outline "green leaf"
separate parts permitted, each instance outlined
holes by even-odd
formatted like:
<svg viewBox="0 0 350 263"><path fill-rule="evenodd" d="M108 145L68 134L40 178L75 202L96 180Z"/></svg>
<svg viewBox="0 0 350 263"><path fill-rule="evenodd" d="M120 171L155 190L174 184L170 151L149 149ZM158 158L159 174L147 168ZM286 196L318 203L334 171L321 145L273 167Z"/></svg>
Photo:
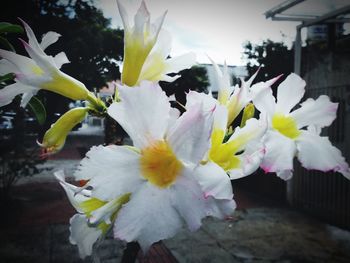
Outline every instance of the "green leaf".
<svg viewBox="0 0 350 263"><path fill-rule="evenodd" d="M37 120L40 125L43 125L46 119L46 111L44 106L40 100L36 97L33 96L29 102L28 105L30 109L34 114Z"/></svg>
<svg viewBox="0 0 350 263"><path fill-rule="evenodd" d="M11 43L3 37L0 36L0 45L4 46L5 48L10 50L14 52L15 52L15 50Z"/></svg>
<svg viewBox="0 0 350 263"><path fill-rule="evenodd" d="M15 76L15 74L13 73L8 73L8 74L1 76L0 77L0 83L2 83L10 80L14 80Z"/></svg>
<svg viewBox="0 0 350 263"><path fill-rule="evenodd" d="M22 27L18 25L13 24L6 22L0 22L0 33L21 33L21 35L24 31Z"/></svg>

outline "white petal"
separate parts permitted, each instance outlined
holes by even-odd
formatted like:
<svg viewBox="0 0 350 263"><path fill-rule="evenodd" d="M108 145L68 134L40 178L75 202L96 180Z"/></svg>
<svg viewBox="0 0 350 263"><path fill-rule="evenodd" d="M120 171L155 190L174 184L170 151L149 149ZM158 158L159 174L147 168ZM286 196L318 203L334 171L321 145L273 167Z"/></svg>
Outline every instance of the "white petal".
<svg viewBox="0 0 350 263"><path fill-rule="evenodd" d="M341 153L339 149L338 149L332 145L327 137L322 137L307 131L302 131L302 133L297 139L298 158L304 168L311 169L320 170L325 172L330 171L334 171L343 174L346 178L350 179L350 170L348 165Z"/></svg>
<svg viewBox="0 0 350 263"><path fill-rule="evenodd" d="M68 183L65 180L65 176L63 172L64 171L58 171L54 173L54 175L61 185L65 191L69 200L72 205L79 213L85 212L81 209L80 204L81 203L89 199L91 198L83 194L91 195L91 192L87 190L82 190L78 187Z"/></svg>
<svg viewBox="0 0 350 263"><path fill-rule="evenodd" d="M259 141L260 137L259 139L252 140L245 146L245 150L244 151L241 155L237 156L240 160L240 167L236 169L233 169L228 172L231 180L238 179L249 175L256 171L259 167L261 163L265 153L264 145Z"/></svg>
<svg viewBox="0 0 350 263"><path fill-rule="evenodd" d="M124 29L126 31L130 31L129 21L128 14L126 10L122 4L121 5L120 0L117 0L118 9L123 23Z"/></svg>
<svg viewBox="0 0 350 263"><path fill-rule="evenodd" d="M276 175L282 179L284 180L288 180L292 178L293 174L294 173L290 170L282 170L284 171L280 171L276 172Z"/></svg>
<svg viewBox="0 0 350 263"><path fill-rule="evenodd" d="M186 103L185 107L188 108L193 107L191 106L195 105L199 103L202 103L205 111L209 111L213 109L218 105L218 101L215 99L210 95L204 93L200 93L195 91L190 90L186 97Z"/></svg>
<svg viewBox="0 0 350 263"><path fill-rule="evenodd" d="M208 57L212 64L214 68L215 72L214 77L218 87L218 100L221 104L225 105L228 101L229 98L232 93L234 88L231 84L231 78L229 74L228 75L227 65L225 61L223 71L221 71L218 65L209 57Z"/></svg>
<svg viewBox="0 0 350 263"><path fill-rule="evenodd" d="M12 102L12 101L16 96L24 93L31 92L35 93L38 89L19 83L15 83L10 85L9 85L4 88L0 90L0 107L1 107L8 104Z"/></svg>
<svg viewBox="0 0 350 263"><path fill-rule="evenodd" d="M287 137L286 137L279 133L274 131L267 131L264 137L265 149L265 155L262 162L261 167L265 172L276 172L286 170L293 170L293 159L295 155L296 149L295 142Z"/></svg>
<svg viewBox="0 0 350 263"><path fill-rule="evenodd" d="M54 58L55 63L58 69L60 69L61 68L63 64L70 63L70 62L67 57L65 53L63 52L61 52L57 54Z"/></svg>
<svg viewBox="0 0 350 263"><path fill-rule="evenodd" d="M38 91L38 89L34 89L30 90L28 88L27 92L23 93L21 102L20 106L23 108L25 108L28 103L31 99Z"/></svg>
<svg viewBox="0 0 350 263"><path fill-rule="evenodd" d="M301 104L301 108L298 109L292 112L290 115L297 123L299 129L306 126L310 125L314 125L320 128L325 127L330 125L336 117L338 103L333 103L330 101L328 96L322 95L318 99L314 100L310 98Z"/></svg>
<svg viewBox="0 0 350 263"><path fill-rule="evenodd" d="M197 164L201 161L205 154L208 150L210 145L210 137L212 129L213 123L213 110L205 112L202 104L196 104L188 109L176 122L172 128L167 135L167 139L172 147L172 148L178 159L186 163L190 163Z"/></svg>
<svg viewBox="0 0 350 263"><path fill-rule="evenodd" d="M267 127L267 125L266 121L262 120L258 120L254 118L250 118L252 119L247 120L246 125L242 128L237 127L232 135L229 139L228 142L232 142L232 144L234 140L237 147L237 152L244 150L246 146L251 140L258 139L258 140L263 136L266 131Z"/></svg>
<svg viewBox="0 0 350 263"><path fill-rule="evenodd" d="M39 44L33 31L27 23L21 19L19 19L23 24L28 38L29 44L31 47L31 48L35 50L35 52L36 52L41 55L45 55L45 54Z"/></svg>
<svg viewBox="0 0 350 263"><path fill-rule="evenodd" d="M207 199L210 195L216 199L227 199L229 200L233 198L231 182L229 177L223 169L213 162L209 162L204 165L200 165L196 168L194 172L195 174L195 178L198 182L204 191L204 195Z"/></svg>
<svg viewBox="0 0 350 263"><path fill-rule="evenodd" d="M26 50L29 55L42 70L46 72L50 72L57 69L54 60L52 56L48 56L41 50L40 52L38 49L34 48L30 45L24 41L20 39Z"/></svg>
<svg viewBox="0 0 350 263"><path fill-rule="evenodd" d="M228 116L228 111L226 106L222 105L217 105L214 112L214 129L224 131L224 132L226 131Z"/></svg>
<svg viewBox="0 0 350 263"><path fill-rule="evenodd" d="M49 46L57 41L61 35L55 32L50 31L43 35L42 40L40 44L41 49L44 50Z"/></svg>
<svg viewBox="0 0 350 263"><path fill-rule="evenodd" d="M141 247L145 253L151 245L155 242L174 236L181 227L182 221L177 211L171 204L171 188L162 189L155 187L148 183L144 183L140 190L133 194L131 199L120 211L114 225L114 237L127 241L127 242L138 241Z"/></svg>
<svg viewBox="0 0 350 263"><path fill-rule="evenodd" d="M154 84L149 82L142 82L140 87L128 88L130 87L119 87L121 102L112 104L108 109L108 114L118 122L130 136L135 146L139 148L143 148L147 146L155 140L162 140L167 129L168 125L170 110L170 104L167 97L158 84Z"/></svg>
<svg viewBox="0 0 350 263"><path fill-rule="evenodd" d="M185 69L188 69L192 67L195 63L196 59L196 55L192 52L175 57L171 58L166 60L166 67L165 74L174 73L176 73Z"/></svg>
<svg viewBox="0 0 350 263"><path fill-rule="evenodd" d="M291 110L302 98L305 92L305 86L306 84L304 80L302 79L297 75L293 73L292 73L278 86L277 93L277 100L276 111L283 114L288 114Z"/></svg>
<svg viewBox="0 0 350 263"><path fill-rule="evenodd" d="M101 230L97 228L88 226L87 218L84 215L76 214L70 219L70 235L69 239L72 244L78 246L80 258L84 258L92 254L93 245L99 238L102 234Z"/></svg>
<svg viewBox="0 0 350 263"><path fill-rule="evenodd" d="M18 68L11 62L5 59L1 59L0 62L0 75L5 75L5 74L18 72Z"/></svg>
<svg viewBox="0 0 350 263"><path fill-rule="evenodd" d="M252 100L255 107L262 113L268 117L272 117L272 116L275 111L276 104L275 99L272 93L270 86L263 82L261 82L252 86L251 91Z"/></svg>
<svg viewBox="0 0 350 263"><path fill-rule="evenodd" d="M81 161L80 165L74 175L77 180L88 180L90 181L86 184L93 187L92 193L94 197L103 200L111 200L129 192L133 192L144 179L140 176L139 159L139 154L125 146L119 146L111 145L104 147L105 146L92 147L90 151L87 153L85 158Z"/></svg>
<svg viewBox="0 0 350 263"><path fill-rule="evenodd" d="M134 29L136 33L142 36L143 36L144 30L144 26L150 23L150 15L149 11L148 11L144 1L142 1L141 4L134 17Z"/></svg>
<svg viewBox="0 0 350 263"><path fill-rule="evenodd" d="M0 57L1 57L7 60L17 67L17 70L14 71L14 73L31 74L33 74L33 68L34 68L38 67L35 62L31 59L27 57L16 54L16 53L1 49L0 50Z"/></svg>
<svg viewBox="0 0 350 263"><path fill-rule="evenodd" d="M167 131L166 133L168 133L171 129L175 123L176 121L180 116L180 112L179 110L175 108L171 108L169 114L170 119L169 120ZM175 100L175 95L174 98Z"/></svg>
<svg viewBox="0 0 350 263"><path fill-rule="evenodd" d="M201 188L197 182L192 178L184 176L180 176L177 180L172 189L172 204L183 218L184 218L190 231L198 230L201 225L201 219L207 216L206 211L206 201Z"/></svg>
<svg viewBox="0 0 350 263"><path fill-rule="evenodd" d="M228 216L233 215L232 214L236 208L236 204L234 200L233 199L229 200L225 199L220 199L218 200L211 196L209 196L207 200L207 206L206 210L207 216L212 216L217 218L222 219L226 218Z"/></svg>

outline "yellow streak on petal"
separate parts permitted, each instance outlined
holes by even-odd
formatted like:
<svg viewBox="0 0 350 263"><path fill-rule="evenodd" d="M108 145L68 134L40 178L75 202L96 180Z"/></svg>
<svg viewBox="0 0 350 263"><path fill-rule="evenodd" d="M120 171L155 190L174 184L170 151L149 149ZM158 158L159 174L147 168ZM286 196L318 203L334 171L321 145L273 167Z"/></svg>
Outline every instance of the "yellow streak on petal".
<svg viewBox="0 0 350 263"><path fill-rule="evenodd" d="M97 209L101 207L107 203L107 201L104 201L96 198L93 198L89 199L80 203L79 205L80 207L87 216L90 217L92 212Z"/></svg>
<svg viewBox="0 0 350 263"><path fill-rule="evenodd" d="M231 124L235 119L238 115L242 109L242 108L239 104L238 100L236 96L232 96L229 101L226 105L228 112L228 119L227 126L231 125Z"/></svg>
<svg viewBox="0 0 350 263"><path fill-rule="evenodd" d="M162 76L165 71L166 67L165 61L161 55L159 54L154 53L152 56L152 61L151 59L150 64L147 65L147 68L144 72L144 69L143 69L139 79L142 80L147 80L155 82L160 80Z"/></svg>
<svg viewBox="0 0 350 263"><path fill-rule="evenodd" d="M170 146L164 141L157 141L150 146L142 150L140 162L142 175L151 183L161 188L165 188L171 186L175 181L177 177L180 173L183 167L182 163L177 159Z"/></svg>
<svg viewBox="0 0 350 263"><path fill-rule="evenodd" d="M131 87L132 86L136 85L144 63L155 43L155 39L147 40L149 39L143 39L139 37L134 37L130 33L126 33L125 41L124 56L123 69L121 78L123 83ZM149 33L144 32L144 36L148 36Z"/></svg>
<svg viewBox="0 0 350 263"><path fill-rule="evenodd" d="M34 74L39 76L43 74L45 72L38 66L32 66L32 68L31 69Z"/></svg>
<svg viewBox="0 0 350 263"><path fill-rule="evenodd" d="M274 115L272 119L272 127L278 131L285 136L290 138L293 139L297 138L300 134L300 132L297 127L297 125L295 121L292 117L283 115L278 113Z"/></svg>
<svg viewBox="0 0 350 263"><path fill-rule="evenodd" d="M40 88L48 90L69 98L74 100L78 100L87 99L89 92L85 86L84 84L79 81L60 71L56 72L53 72L51 76L53 78L49 81L45 82L41 84Z"/></svg>
<svg viewBox="0 0 350 263"><path fill-rule="evenodd" d="M225 134L223 130L215 129L214 130L211 138L212 146L209 152L209 159L216 163L226 171L239 167L240 164L240 160L235 155L239 146L241 146L236 142L238 141L233 141L225 143L223 143L223 141Z"/></svg>

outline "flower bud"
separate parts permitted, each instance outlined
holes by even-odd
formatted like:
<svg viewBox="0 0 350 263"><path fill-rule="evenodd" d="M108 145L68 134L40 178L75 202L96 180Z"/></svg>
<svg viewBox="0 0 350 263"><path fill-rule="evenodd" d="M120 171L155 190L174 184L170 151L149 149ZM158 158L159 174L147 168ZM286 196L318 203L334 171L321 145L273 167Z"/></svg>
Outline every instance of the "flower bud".
<svg viewBox="0 0 350 263"><path fill-rule="evenodd" d="M45 154L47 155L55 153L62 149L64 145L68 133L72 130L74 126L81 122L86 117L88 109L83 107L79 107L70 110L63 115L52 125L50 129L46 131L42 143L39 145L44 148L45 148L46 152Z"/></svg>

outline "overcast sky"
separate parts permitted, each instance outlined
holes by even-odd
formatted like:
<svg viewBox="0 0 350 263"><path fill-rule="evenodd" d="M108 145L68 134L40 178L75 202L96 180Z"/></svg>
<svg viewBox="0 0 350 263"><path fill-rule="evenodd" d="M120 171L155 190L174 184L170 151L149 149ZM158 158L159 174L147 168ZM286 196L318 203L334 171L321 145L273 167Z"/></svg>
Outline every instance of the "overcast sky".
<svg viewBox="0 0 350 263"><path fill-rule="evenodd" d="M209 63L206 54L213 58L214 61L221 64L225 59L229 65L242 65L246 63L242 58L243 43L248 40L254 43L259 43L263 40L268 38L276 41L284 41L290 46L295 37L295 26L298 24L294 22L278 22L265 19L264 13L284 0L169 0L146 0L146 4L151 15L151 22L158 18L165 10L169 10L163 27L171 32L173 38L172 51L171 56L179 55L191 51L196 52L198 63ZM103 10L105 17L112 18L112 27L122 27L122 22L117 7L116 0L96 0L96 5ZM135 12L140 4L141 0L120 0L130 13L129 18L132 19Z"/></svg>

